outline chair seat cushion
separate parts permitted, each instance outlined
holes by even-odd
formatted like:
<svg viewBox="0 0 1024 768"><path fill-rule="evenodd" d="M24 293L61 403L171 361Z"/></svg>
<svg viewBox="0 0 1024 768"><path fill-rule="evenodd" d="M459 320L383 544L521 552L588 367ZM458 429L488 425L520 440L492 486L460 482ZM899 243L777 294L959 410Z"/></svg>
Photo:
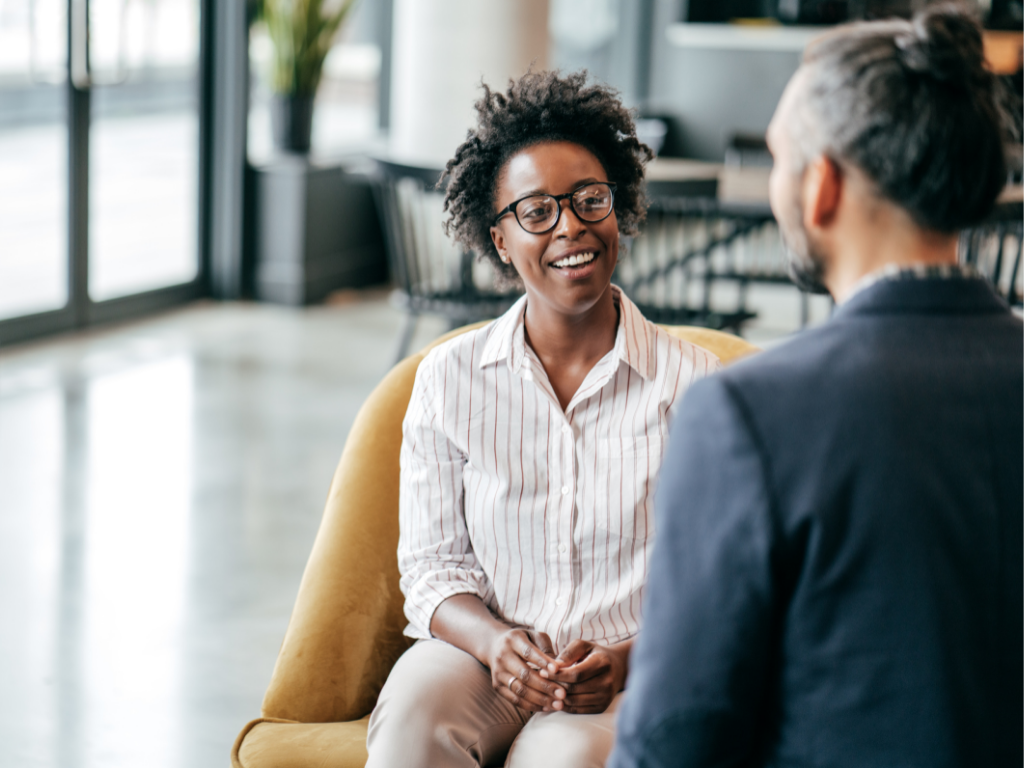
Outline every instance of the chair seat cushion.
<svg viewBox="0 0 1024 768"><path fill-rule="evenodd" d="M241 768L358 768L364 768L368 757L366 747L369 716L356 721L331 723L303 723L269 720L255 720L240 736L235 746L232 764Z"/></svg>

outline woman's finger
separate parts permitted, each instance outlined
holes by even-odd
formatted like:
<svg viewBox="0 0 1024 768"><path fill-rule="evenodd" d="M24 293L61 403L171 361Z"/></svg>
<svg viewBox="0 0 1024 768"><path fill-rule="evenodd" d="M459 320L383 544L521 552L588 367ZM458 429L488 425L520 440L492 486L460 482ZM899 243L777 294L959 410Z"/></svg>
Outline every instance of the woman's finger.
<svg viewBox="0 0 1024 768"><path fill-rule="evenodd" d="M514 705L522 709L533 712L544 711L544 707L517 695L509 687L501 687L500 685L495 688L500 696Z"/></svg>
<svg viewBox="0 0 1024 768"><path fill-rule="evenodd" d="M613 686L611 675L600 675L578 683L562 683L567 699L574 696L610 691Z"/></svg>
<svg viewBox="0 0 1024 768"><path fill-rule="evenodd" d="M565 694L560 688L556 699L553 693L551 684L541 678L534 672L526 668L522 668L516 673L506 669L496 675L496 687L503 693L507 690L519 703L518 705L533 711L550 710L557 710L562 708Z"/></svg>
<svg viewBox="0 0 1024 768"><path fill-rule="evenodd" d="M576 664L560 669L550 676L554 681L564 685L578 684L602 675L610 668L610 661L604 653L591 653Z"/></svg>
<svg viewBox="0 0 1024 768"><path fill-rule="evenodd" d="M517 696L529 698L533 702L549 706L556 700L564 699L566 695L564 688L539 675L539 673L527 666L517 658L513 656L509 658L503 658L499 674L509 687Z"/></svg>
<svg viewBox="0 0 1024 768"><path fill-rule="evenodd" d="M532 632L530 633L535 645L544 653L553 658L556 656L553 647L553 645L548 634L541 632ZM557 666L553 663L549 663L545 666L540 666L539 669L541 676L547 678L557 670Z"/></svg>
<svg viewBox="0 0 1024 768"><path fill-rule="evenodd" d="M524 631L519 631L510 634L509 638L513 649L523 660L531 664L537 668L545 668L551 665L555 665L555 658L544 651L532 642L531 636Z"/></svg>
<svg viewBox="0 0 1024 768"><path fill-rule="evenodd" d="M549 657L553 659L556 657L553 647L553 643L547 633L534 631L530 633L531 638L536 647Z"/></svg>
<svg viewBox="0 0 1024 768"><path fill-rule="evenodd" d="M593 644L582 640L573 640L556 658L559 667L568 667L577 663L589 653L593 647Z"/></svg>

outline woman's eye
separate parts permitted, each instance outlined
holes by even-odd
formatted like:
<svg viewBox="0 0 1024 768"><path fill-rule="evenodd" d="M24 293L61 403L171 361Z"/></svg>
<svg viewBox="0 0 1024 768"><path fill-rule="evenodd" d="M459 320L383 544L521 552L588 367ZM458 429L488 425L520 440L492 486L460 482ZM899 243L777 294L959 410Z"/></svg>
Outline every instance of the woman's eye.
<svg viewBox="0 0 1024 768"><path fill-rule="evenodd" d="M579 196L575 198L576 204L581 206L595 208L608 205L609 195L605 190L598 188L589 188L580 191Z"/></svg>
<svg viewBox="0 0 1024 768"><path fill-rule="evenodd" d="M520 215L525 218L535 220L543 219L547 217L549 213L547 207L540 204L539 206L529 207L522 211Z"/></svg>
<svg viewBox="0 0 1024 768"><path fill-rule="evenodd" d="M598 211L603 210L608 207L608 202L607 198L597 197L589 197L576 204L582 211Z"/></svg>

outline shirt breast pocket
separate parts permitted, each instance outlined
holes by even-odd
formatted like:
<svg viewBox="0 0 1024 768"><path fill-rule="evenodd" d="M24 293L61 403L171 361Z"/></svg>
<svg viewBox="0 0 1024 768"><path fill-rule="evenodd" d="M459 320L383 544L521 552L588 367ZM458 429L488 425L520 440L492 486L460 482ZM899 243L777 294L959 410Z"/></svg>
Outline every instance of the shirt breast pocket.
<svg viewBox="0 0 1024 768"><path fill-rule="evenodd" d="M645 539L653 533L653 494L662 459L664 439L660 436L616 437L599 440L597 447L598 463L596 524L597 528L627 539Z"/></svg>

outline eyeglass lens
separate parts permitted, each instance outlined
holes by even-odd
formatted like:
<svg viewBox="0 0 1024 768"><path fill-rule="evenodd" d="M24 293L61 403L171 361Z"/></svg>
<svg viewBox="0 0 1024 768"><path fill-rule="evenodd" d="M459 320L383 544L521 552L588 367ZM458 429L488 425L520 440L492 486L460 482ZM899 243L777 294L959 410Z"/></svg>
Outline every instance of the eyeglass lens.
<svg viewBox="0 0 1024 768"><path fill-rule="evenodd" d="M559 217L559 202L549 195L538 195L523 199L515 209L516 217L520 224L527 232L536 233L544 232L552 228ZM589 222L597 222L607 217L611 212L613 201L611 188L603 184L592 184L576 190L570 199L573 210L580 219Z"/></svg>

